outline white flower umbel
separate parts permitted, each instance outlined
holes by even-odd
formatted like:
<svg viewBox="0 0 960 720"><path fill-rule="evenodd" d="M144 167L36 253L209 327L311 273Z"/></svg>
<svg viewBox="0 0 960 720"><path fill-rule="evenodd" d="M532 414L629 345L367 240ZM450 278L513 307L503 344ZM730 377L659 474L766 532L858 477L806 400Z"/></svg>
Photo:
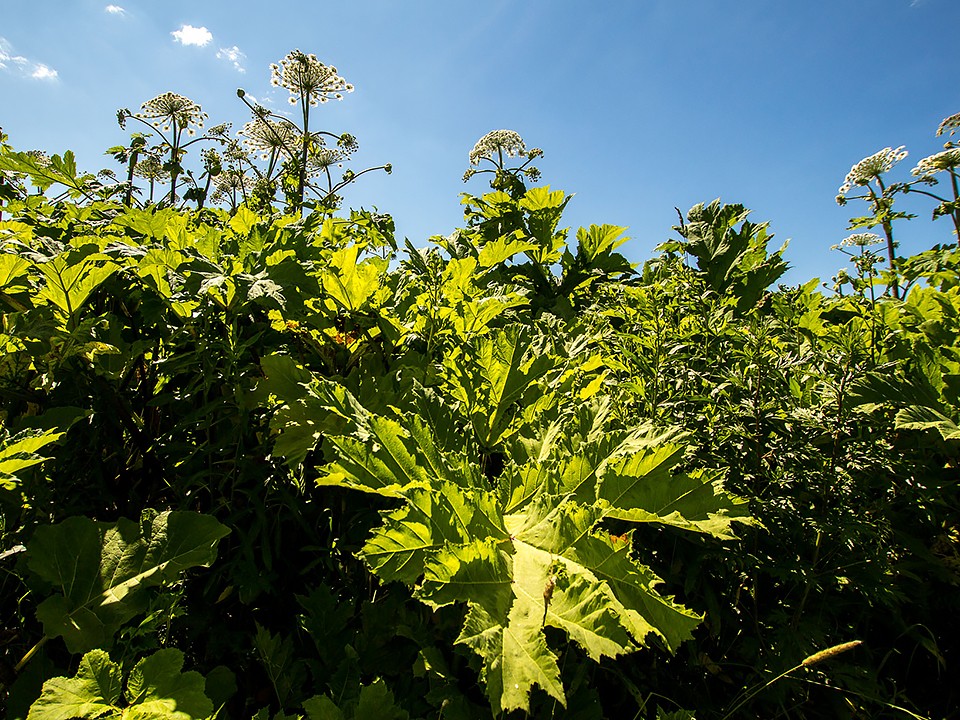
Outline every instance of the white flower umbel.
<svg viewBox="0 0 960 720"><path fill-rule="evenodd" d="M960 167L960 148L951 148L921 159L917 164L915 168L911 171L914 176L923 177L928 177L938 172L955 169Z"/></svg>
<svg viewBox="0 0 960 720"><path fill-rule="evenodd" d="M300 131L289 122L276 121L265 118L257 118L245 124L240 134L244 137L244 142L248 150L252 153L260 153L262 158L266 159L275 153L291 156L296 154L300 141Z"/></svg>
<svg viewBox="0 0 960 720"><path fill-rule="evenodd" d="M863 248L883 243L885 241L880 236L874 233L855 233L842 240L837 248L852 247L856 247Z"/></svg>
<svg viewBox="0 0 960 720"><path fill-rule="evenodd" d="M944 119L939 126L936 135L941 136L945 131L949 131L948 135L952 135L960 126L960 113L957 113Z"/></svg>
<svg viewBox="0 0 960 720"><path fill-rule="evenodd" d="M514 131L502 129L491 131L478 140L469 156L470 165L478 165L482 159L488 159L499 165L504 157L517 157L526 154L525 144L521 136Z"/></svg>
<svg viewBox="0 0 960 720"><path fill-rule="evenodd" d="M175 124L178 129L187 129L188 134L193 134L193 126L202 128L204 120L208 117L206 113L203 113L200 106L188 98L173 92L166 92L144 103L141 107L141 112L134 116L144 120L153 120L161 122L164 131L170 130L170 124Z"/></svg>
<svg viewBox="0 0 960 720"><path fill-rule="evenodd" d="M332 99L341 100L344 92L352 92L354 87L337 74L337 68L323 64L314 54L306 54L298 50L293 50L278 63L270 65L272 74L271 82L273 86L286 88L291 94L290 104L296 104L300 98L306 99L312 107Z"/></svg>
<svg viewBox="0 0 960 720"><path fill-rule="evenodd" d="M852 167L839 189L839 196L845 195L854 186L867 186L872 181L878 178L907 156L907 153L903 145L895 149L888 147L876 153L861 160Z"/></svg>

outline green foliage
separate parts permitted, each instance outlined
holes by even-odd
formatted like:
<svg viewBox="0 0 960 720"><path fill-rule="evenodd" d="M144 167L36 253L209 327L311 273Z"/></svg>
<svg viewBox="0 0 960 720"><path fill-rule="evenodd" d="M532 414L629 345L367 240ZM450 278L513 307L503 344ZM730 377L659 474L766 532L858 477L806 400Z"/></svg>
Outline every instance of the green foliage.
<svg viewBox="0 0 960 720"><path fill-rule="evenodd" d="M730 294L736 298L738 310L743 311L753 306L761 296L789 267L782 257L786 244L772 255L768 255L767 245L772 236L767 233L767 223L754 224L745 219L750 211L739 205L722 205L718 199L707 205L697 204L687 212L686 222L674 227L684 240L663 244L660 249L671 251L679 250L694 257L700 274L709 288L719 294Z"/></svg>
<svg viewBox="0 0 960 720"><path fill-rule="evenodd" d="M620 255L625 229L601 224L568 232L561 220L571 196L548 187L528 188L540 150L527 151L517 133L496 130L477 143L468 175L490 172L492 192L464 195L465 227L399 252L389 216L363 210L335 213L339 190L358 176L309 175L324 150L351 153L355 139L311 130L305 106L288 149L275 144L263 168L239 153L203 154L204 171L190 170L187 142L138 136L110 151L131 173L112 186L78 171L68 153L49 162L0 143L0 542L4 708L10 717L489 718L493 717L870 718L896 712L940 718L957 704L956 690L941 683L954 670L960 559L960 492L956 480L960 415L960 266L955 245L941 245L882 272L866 237L844 241L859 275L837 280L838 295L820 293L817 283L772 289L787 267L764 223L750 223L742 205L695 205L658 256L639 268ZM137 196L134 170L149 155L170 185L156 204ZM228 193L213 201L216 178L243 169ZM169 93L176 106L198 120L200 107ZM907 294L874 292L893 277ZM827 662L822 648L859 648ZM313 91L287 88L302 101Z"/></svg>
<svg viewBox="0 0 960 720"><path fill-rule="evenodd" d="M122 718L126 720L200 720L210 717L214 709L211 701L204 693L205 680L199 673L192 671L181 673L184 660L183 653L175 649L165 649L141 660L131 670L126 682L126 689L122 692L122 671L120 666L112 662L108 654L101 650L92 650L84 655L74 678L52 678L44 683L41 695L32 706L26 720L69 720L73 718Z"/></svg>
<svg viewBox="0 0 960 720"><path fill-rule="evenodd" d="M211 517L192 513L146 511L137 522L121 519L116 523L98 523L83 517L70 518L58 524L38 528L27 546L27 561L31 571L57 591L37 606L37 615L48 638L63 637L71 652L78 653L109 645L112 637L122 624L146 607L143 589L172 582L187 568L210 565L216 557L216 544L230 531Z"/></svg>

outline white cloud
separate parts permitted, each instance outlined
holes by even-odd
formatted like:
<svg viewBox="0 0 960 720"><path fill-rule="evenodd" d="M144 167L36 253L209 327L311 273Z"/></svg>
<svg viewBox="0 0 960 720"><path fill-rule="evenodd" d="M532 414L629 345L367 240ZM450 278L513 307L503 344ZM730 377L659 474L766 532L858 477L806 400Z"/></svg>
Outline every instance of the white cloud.
<svg viewBox="0 0 960 720"><path fill-rule="evenodd" d="M195 27L189 24L184 24L180 29L170 33L176 41L186 46L189 45L203 47L210 43L213 37L209 30L205 27Z"/></svg>
<svg viewBox="0 0 960 720"><path fill-rule="evenodd" d="M38 62L34 67L31 77L36 79L52 81L58 79L58 72L44 64Z"/></svg>
<svg viewBox="0 0 960 720"><path fill-rule="evenodd" d="M24 56L14 54L13 46L4 38L0 36L0 71L11 71L23 77L52 81L57 79L58 75L57 71L42 63L34 62Z"/></svg>
<svg viewBox="0 0 960 720"><path fill-rule="evenodd" d="M230 62L237 71L241 73L246 72L243 62L247 56L235 45L229 48L220 48L216 55L217 58Z"/></svg>
<svg viewBox="0 0 960 720"><path fill-rule="evenodd" d="M126 10L122 7L117 5L109 4L104 9L107 13L121 16L126 14Z"/></svg>

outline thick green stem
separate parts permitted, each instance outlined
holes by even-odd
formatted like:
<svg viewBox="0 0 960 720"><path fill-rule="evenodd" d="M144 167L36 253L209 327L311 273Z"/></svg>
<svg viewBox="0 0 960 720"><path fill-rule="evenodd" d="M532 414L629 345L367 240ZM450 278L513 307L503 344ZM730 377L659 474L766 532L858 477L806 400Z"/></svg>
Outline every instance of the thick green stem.
<svg viewBox="0 0 960 720"><path fill-rule="evenodd" d="M303 121L300 164L299 171L297 196L296 197L296 208L299 213L303 205L303 199L306 181L307 167L307 161L309 146L309 116L310 100L309 95L301 97Z"/></svg>
<svg viewBox="0 0 960 720"><path fill-rule="evenodd" d="M127 187L124 201L124 205L130 208L132 204L133 188L133 182L135 166L139 155L139 150L133 149L131 152L128 169L127 182Z"/></svg>

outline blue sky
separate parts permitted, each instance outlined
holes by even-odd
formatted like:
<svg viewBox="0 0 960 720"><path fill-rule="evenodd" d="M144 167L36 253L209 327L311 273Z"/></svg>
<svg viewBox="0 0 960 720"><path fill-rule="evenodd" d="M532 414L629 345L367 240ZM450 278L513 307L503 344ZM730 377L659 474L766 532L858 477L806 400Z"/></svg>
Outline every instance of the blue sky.
<svg viewBox="0 0 960 720"><path fill-rule="evenodd" d="M114 119L118 107L132 108L167 90L198 101L213 123L231 121L237 131L249 117L234 91L239 87L279 111L287 108L285 91L271 88L269 66L297 47L334 66L357 91L320 108L323 129L354 134L361 144L352 168L393 163L393 175L366 176L346 193L346 206L372 206L394 215L398 234L419 245L462 224L459 192L483 190L483 176L461 184L470 148L488 130L510 128L546 154L538 163L545 184L576 194L563 221L574 228L595 223L625 225L632 240L623 250L635 263L648 259L676 222L676 210L718 197L753 208L753 221L769 220L777 243L790 238L788 282L799 283L815 275L827 280L847 259L829 248L847 236L846 221L866 208L837 206L833 197L853 163L885 147L905 145L911 154L890 175L905 180L916 161L943 148L934 131L942 119L960 111L959 0L610 0L598 4L569 0L405 0L225 2L51 0L47 2L4 2L0 14L0 122L15 149L74 150L83 169L120 168L102 151L128 139ZM953 240L948 219L930 222L931 203L919 198L905 207L919 216L897 229L904 255Z"/></svg>

